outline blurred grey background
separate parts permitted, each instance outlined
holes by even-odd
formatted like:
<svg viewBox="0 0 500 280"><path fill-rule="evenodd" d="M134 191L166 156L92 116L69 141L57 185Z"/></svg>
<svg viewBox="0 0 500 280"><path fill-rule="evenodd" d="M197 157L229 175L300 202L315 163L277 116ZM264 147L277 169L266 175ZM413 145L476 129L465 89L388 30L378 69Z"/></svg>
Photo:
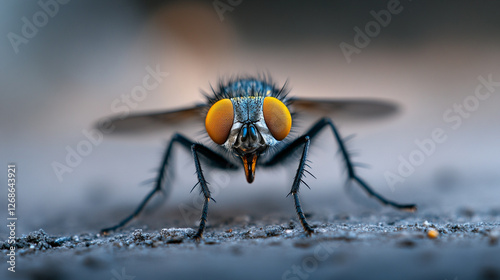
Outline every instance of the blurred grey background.
<svg viewBox="0 0 500 280"><path fill-rule="evenodd" d="M54 14L45 18L39 13L45 9L35 1L2 1L0 9L0 110L0 160L6 170L0 173L0 181L7 182L6 164L16 163L18 171L17 195L18 235L40 228L52 234L70 234L80 231L94 232L119 220L135 208L150 188L139 184L153 176L170 135L179 130L198 140L203 124L169 128L154 134L121 137L105 134L101 142L60 180L54 171L54 162L65 164L68 149L74 149L87 138L83 131L92 129L97 120L114 114L112 106L144 81L147 66L170 74L141 101L135 103L132 112L180 108L203 101L200 89L207 91L221 78L237 74L256 74L269 71L280 86L288 79L292 95L327 98L375 98L393 101L401 106L398 114L377 121L342 118L336 120L344 137L356 133L348 147L360 151L356 159L372 166L358 172L380 193L393 200L417 203L423 213L452 213L466 209L495 217L500 211L500 154L498 122L500 118L500 86L496 86L491 96L475 106L456 130L452 128L459 113L448 113L455 121L447 122L443 115L455 105L471 99L482 77L500 82L499 1L401 1L391 18L359 53L353 53L348 62L340 46L343 42L355 47L356 26L362 30L375 19L370 11L387 10L389 1L235 1L219 6L210 1L75 1L47 8ZM270 171L258 170L254 184L246 184L242 171L229 175L209 171L208 177L222 176L223 183L216 195L217 204L211 204L211 215L229 216L240 214L256 216L275 211L295 217L291 199L286 199L296 166L296 162ZM331 214L395 211L380 206L357 188L346 188L342 164L330 135L326 133L311 150L312 170L318 180L308 179L311 190L302 190L305 211ZM179 206L196 200L197 192L189 193L195 183L194 168L189 154L180 149L176 154L175 176L171 197L149 220L145 217L136 224L147 224L155 228L168 227L168 217L179 214ZM401 156L406 159L417 149L415 141L430 138L435 128L441 128L447 137L404 182L389 186L385 177L388 171L397 174ZM24 18L42 25L23 40L8 34L23 35ZM7 218L7 189L2 189L0 218ZM7 239L7 228L0 227L0 238ZM194 216L184 226L193 226L199 218ZM298 131L305 130L309 122L304 121Z"/></svg>

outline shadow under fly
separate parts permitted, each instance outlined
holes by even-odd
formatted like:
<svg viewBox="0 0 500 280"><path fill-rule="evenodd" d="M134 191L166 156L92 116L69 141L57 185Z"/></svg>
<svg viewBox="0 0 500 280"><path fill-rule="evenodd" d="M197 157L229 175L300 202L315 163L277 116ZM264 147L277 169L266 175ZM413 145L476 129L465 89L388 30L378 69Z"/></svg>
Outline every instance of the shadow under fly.
<svg viewBox="0 0 500 280"><path fill-rule="evenodd" d="M191 118L200 122L204 119L206 132L215 145L209 146L203 145L176 132L171 139L164 153L158 174L154 181L155 186L143 200L136 210L116 225L102 230L102 233L108 233L124 226L141 212L152 197L164 188L170 188L170 182L166 180L168 166L172 164L172 150L177 147L181 147L191 152L198 182L192 189L198 188L204 200L199 226L195 238L201 238L206 226L209 204L212 199L209 184L204 176L201 158L207 161L211 167L234 170L243 168L247 182L252 184L257 168L271 167L294 158L292 154L299 153L298 167L288 196L292 196L299 221L308 236L314 232L306 219L299 200L299 190L302 185L309 187L303 180L305 173L312 175L308 169L308 154L319 133L325 130L330 131L338 146L346 167L349 180L354 182L370 195L382 203L400 209L413 212L417 207L413 204L400 204L387 199L375 192L357 173L339 132L331 119L324 117L316 121L311 127L298 137L291 139L290 132L297 115L294 110L308 112L353 111L360 114L375 116L383 115L394 111L396 107L387 102L372 100L339 100L327 99L323 100L293 97L288 96L286 84L282 87L276 87L269 77L231 79L227 82L221 81L216 89L212 88L212 93L204 93L207 102L191 107L173 111L149 113L114 118L108 123L118 130L126 130L155 124L165 125L174 124L178 121Z"/></svg>

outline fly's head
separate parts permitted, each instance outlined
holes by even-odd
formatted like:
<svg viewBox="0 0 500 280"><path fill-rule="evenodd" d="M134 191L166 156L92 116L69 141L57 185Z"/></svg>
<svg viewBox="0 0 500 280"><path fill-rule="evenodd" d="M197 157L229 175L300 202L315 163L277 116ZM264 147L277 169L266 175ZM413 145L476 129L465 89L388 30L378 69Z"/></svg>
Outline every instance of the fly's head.
<svg viewBox="0 0 500 280"><path fill-rule="evenodd" d="M236 96L228 96L217 101L212 105L207 114L205 121L205 126L208 134L215 143L230 151L236 156L241 159L248 183L253 183L255 176L255 170L257 161L260 155L264 154L268 149L283 140L290 132L292 120L290 112L286 106L282 101L275 97L262 94L254 94L256 95Z"/></svg>

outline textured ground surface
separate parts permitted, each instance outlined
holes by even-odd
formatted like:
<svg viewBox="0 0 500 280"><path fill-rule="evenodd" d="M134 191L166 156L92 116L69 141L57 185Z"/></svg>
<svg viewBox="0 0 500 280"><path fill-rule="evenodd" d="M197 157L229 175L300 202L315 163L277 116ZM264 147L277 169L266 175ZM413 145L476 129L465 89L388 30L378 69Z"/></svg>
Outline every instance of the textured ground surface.
<svg viewBox="0 0 500 280"><path fill-rule="evenodd" d="M247 216L239 216L209 227L203 240L199 243L193 240L194 230L190 228L167 228L156 230L131 227L108 236L102 236L94 232L62 236L54 236L42 230L35 231L18 238L17 273L7 273L6 261L2 261L2 278L6 276L10 279L177 279L185 278L200 279L343 279L348 277L354 279L376 278L383 279L500 279L500 230L499 213L494 212L480 214L461 211L455 215L443 218L433 215L396 213L380 216L369 214L359 216L339 215L332 218L309 216L316 232L312 237L306 237L295 219L270 217L255 220ZM428 233L434 229L440 235L433 240Z"/></svg>

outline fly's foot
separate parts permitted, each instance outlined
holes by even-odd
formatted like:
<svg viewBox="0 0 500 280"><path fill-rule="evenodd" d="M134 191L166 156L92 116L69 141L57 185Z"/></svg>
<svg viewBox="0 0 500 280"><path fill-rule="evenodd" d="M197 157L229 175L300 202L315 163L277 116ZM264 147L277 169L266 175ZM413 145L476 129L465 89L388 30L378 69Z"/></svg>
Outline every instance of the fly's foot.
<svg viewBox="0 0 500 280"><path fill-rule="evenodd" d="M196 233L193 237L194 241L198 243L203 239L203 234L201 233Z"/></svg>
<svg viewBox="0 0 500 280"><path fill-rule="evenodd" d="M308 225L310 224L305 223L303 224L302 225L306 235L309 237L314 233L315 233L314 229L313 229Z"/></svg>

